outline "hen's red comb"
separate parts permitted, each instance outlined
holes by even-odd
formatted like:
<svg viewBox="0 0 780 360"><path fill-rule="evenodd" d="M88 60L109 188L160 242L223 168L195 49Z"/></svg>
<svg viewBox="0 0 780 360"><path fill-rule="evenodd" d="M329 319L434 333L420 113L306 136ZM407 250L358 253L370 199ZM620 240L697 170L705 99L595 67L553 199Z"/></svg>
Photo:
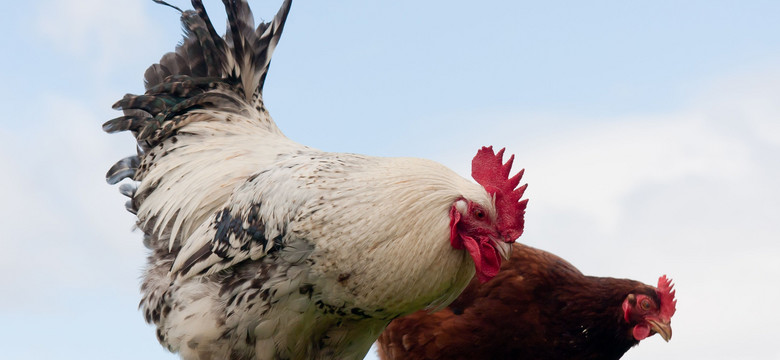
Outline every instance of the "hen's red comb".
<svg viewBox="0 0 780 360"><path fill-rule="evenodd" d="M515 176L509 178L514 156L513 154L504 165L503 160L504 147L494 154L492 146L481 148L472 161L472 177L490 193L495 196L495 204L497 212L497 227L508 242L513 242L522 234L524 225L524 215L528 200L520 200L528 184L516 188L522 177L524 169L520 170Z"/></svg>
<svg viewBox="0 0 780 360"><path fill-rule="evenodd" d="M672 280L667 278L665 274L658 279L657 293L660 299L660 314L663 318L667 319L671 319L676 310L676 306L675 291L673 288Z"/></svg>

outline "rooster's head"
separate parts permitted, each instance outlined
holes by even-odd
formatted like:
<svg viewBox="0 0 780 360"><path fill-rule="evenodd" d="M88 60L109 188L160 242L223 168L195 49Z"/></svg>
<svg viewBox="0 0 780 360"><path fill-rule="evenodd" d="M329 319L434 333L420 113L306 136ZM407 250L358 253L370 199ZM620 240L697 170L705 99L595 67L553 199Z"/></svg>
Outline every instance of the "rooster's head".
<svg viewBox="0 0 780 360"><path fill-rule="evenodd" d="M518 187L523 174L523 169L513 177L509 177L514 156L510 157L506 164L502 161L504 149L494 153L492 147L483 147L472 160L472 176L492 198L493 202L489 208L467 199L458 199L453 205L450 211L450 242L454 248L467 250L474 261L478 278L481 282L485 282L497 274L501 264L500 256L509 259L512 248L511 244L522 234L527 200L520 200L528 184Z"/></svg>

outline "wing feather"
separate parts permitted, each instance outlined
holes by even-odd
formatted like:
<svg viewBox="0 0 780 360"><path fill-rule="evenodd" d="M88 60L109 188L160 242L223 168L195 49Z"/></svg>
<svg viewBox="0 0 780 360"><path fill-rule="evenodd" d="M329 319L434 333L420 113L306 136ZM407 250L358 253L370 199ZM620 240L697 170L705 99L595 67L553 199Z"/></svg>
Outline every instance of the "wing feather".
<svg viewBox="0 0 780 360"><path fill-rule="evenodd" d="M284 256L287 263L297 263L310 254L310 248L290 239L299 240L299 235L288 232L292 222L296 219L308 197L313 197L311 189L303 189L297 181L298 177L296 173L301 170L301 166L292 166L288 164L265 170L255 174L242 185L237 188L225 206L213 214L195 230L179 252L170 272L184 278L201 273L211 274L248 259L257 260L270 252L285 248ZM288 196L298 197L293 199Z"/></svg>

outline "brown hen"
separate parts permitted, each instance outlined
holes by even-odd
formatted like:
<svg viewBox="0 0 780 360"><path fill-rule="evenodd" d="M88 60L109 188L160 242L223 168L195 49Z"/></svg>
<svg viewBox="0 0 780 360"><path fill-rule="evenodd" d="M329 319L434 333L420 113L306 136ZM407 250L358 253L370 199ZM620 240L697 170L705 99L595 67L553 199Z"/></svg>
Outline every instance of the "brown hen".
<svg viewBox="0 0 780 360"><path fill-rule="evenodd" d="M434 313L422 311L392 321L379 339L379 354L382 359L538 359L594 359L605 360L621 358L626 351L648 336L658 333L668 342L672 334L670 321L675 309L674 291L670 280L662 275L657 288L633 280L586 276L565 260L551 253L516 243L511 260L504 263L498 275L483 285L475 278L459 297L444 310Z"/></svg>

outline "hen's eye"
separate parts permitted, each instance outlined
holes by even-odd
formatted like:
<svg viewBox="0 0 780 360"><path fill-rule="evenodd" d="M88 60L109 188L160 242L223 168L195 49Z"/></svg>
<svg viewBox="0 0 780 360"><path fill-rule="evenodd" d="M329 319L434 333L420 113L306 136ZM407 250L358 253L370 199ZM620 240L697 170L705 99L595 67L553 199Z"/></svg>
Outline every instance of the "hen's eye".
<svg viewBox="0 0 780 360"><path fill-rule="evenodd" d="M486 216L484 211L480 209L475 209L474 212L474 216L479 219L482 219Z"/></svg>
<svg viewBox="0 0 780 360"><path fill-rule="evenodd" d="M651 306L651 301L645 298L641 301L640 302L640 306L644 311L650 310Z"/></svg>

